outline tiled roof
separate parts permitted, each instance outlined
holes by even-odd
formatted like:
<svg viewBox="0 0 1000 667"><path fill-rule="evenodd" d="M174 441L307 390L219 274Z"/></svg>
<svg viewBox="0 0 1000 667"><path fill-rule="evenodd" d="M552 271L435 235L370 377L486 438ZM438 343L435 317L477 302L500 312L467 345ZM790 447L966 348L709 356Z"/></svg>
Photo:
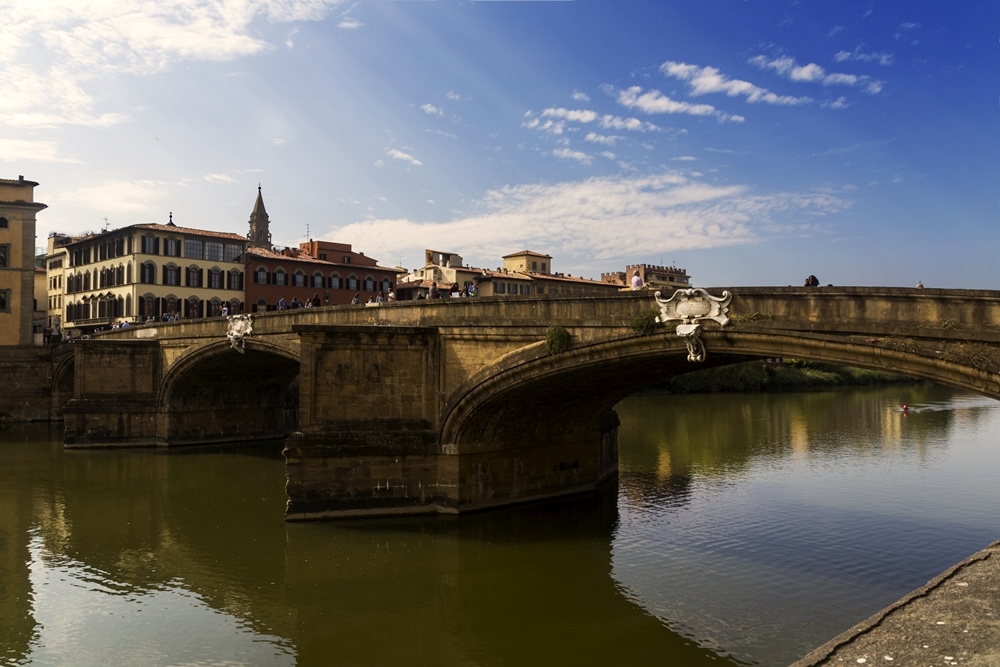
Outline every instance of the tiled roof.
<svg viewBox="0 0 1000 667"><path fill-rule="evenodd" d="M130 227L140 229L145 229L167 233L193 234L201 236L220 238L237 241L247 241L246 236L233 233L212 231L181 227L175 225L171 225L154 223L141 223Z"/></svg>
<svg viewBox="0 0 1000 667"><path fill-rule="evenodd" d="M280 261L308 263L334 267L343 267L353 269L361 272L365 270L371 270L388 271L397 272L394 268L383 267L378 265L368 266L346 263L333 262L316 258L306 253L299 251L294 257L256 246L252 246L247 248L245 255L257 257L263 260L278 262Z"/></svg>

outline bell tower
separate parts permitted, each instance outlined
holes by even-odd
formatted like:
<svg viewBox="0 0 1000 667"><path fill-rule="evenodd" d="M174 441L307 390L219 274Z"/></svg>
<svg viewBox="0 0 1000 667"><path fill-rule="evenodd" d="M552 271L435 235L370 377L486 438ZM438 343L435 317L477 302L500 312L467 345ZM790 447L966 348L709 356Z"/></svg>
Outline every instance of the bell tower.
<svg viewBox="0 0 1000 667"><path fill-rule="evenodd" d="M250 247L258 247L271 250L271 235L269 231L269 217L267 213L262 199L261 186L258 184L258 193L254 207L249 220L249 232L247 236L250 242Z"/></svg>

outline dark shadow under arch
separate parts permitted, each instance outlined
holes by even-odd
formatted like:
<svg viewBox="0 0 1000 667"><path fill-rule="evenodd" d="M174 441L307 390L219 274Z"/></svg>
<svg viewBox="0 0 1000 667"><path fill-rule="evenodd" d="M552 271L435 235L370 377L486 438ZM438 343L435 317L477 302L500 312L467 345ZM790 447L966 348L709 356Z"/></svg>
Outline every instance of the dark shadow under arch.
<svg viewBox="0 0 1000 667"><path fill-rule="evenodd" d="M160 437L167 445L198 444L284 438L296 429L298 420L299 360L281 348L248 342L242 354L231 348L228 342L220 342L203 349L178 363L165 377L160 390Z"/></svg>

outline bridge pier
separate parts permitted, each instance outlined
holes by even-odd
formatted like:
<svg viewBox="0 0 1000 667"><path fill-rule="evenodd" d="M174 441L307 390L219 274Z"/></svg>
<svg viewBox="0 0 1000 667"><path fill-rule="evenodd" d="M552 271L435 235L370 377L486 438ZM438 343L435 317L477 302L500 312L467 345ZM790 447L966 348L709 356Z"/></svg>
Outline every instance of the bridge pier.
<svg viewBox="0 0 1000 667"><path fill-rule="evenodd" d="M458 513L591 490L617 472L617 416L611 413L603 421L560 419L558 423L529 425L504 418L506 426L488 429L455 443L441 443L443 342L436 328L406 327L338 327L312 325L295 327L300 336L300 430L285 440L287 520L418 513ZM522 420L530 420L530 414L522 410Z"/></svg>
<svg viewBox="0 0 1000 667"><path fill-rule="evenodd" d="M158 415L156 396L160 347L155 341L82 341L75 341L74 376L74 398L67 402L64 412L65 443L68 447L135 446L155 445L157 439Z"/></svg>
<svg viewBox="0 0 1000 667"><path fill-rule="evenodd" d="M582 442L578 433L559 440L530 444L520 443L505 447L493 443L476 447L437 444L437 433L422 423L372 421L332 424L329 433L295 433L285 441L287 520L440 513L455 514L594 490L617 473L617 418L608 416L609 429Z"/></svg>

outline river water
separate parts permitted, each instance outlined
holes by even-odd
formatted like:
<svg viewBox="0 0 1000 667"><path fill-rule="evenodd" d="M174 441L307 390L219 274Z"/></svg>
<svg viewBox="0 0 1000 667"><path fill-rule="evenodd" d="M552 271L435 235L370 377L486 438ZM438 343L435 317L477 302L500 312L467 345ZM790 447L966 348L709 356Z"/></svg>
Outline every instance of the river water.
<svg viewBox="0 0 1000 667"><path fill-rule="evenodd" d="M281 444L219 449L63 451L59 429L27 424L0 431L0 666L405 665L786 665L1000 537L1000 402L922 383L898 387L765 395L632 396L621 403L619 483L585 498L463 516L285 524Z"/></svg>

